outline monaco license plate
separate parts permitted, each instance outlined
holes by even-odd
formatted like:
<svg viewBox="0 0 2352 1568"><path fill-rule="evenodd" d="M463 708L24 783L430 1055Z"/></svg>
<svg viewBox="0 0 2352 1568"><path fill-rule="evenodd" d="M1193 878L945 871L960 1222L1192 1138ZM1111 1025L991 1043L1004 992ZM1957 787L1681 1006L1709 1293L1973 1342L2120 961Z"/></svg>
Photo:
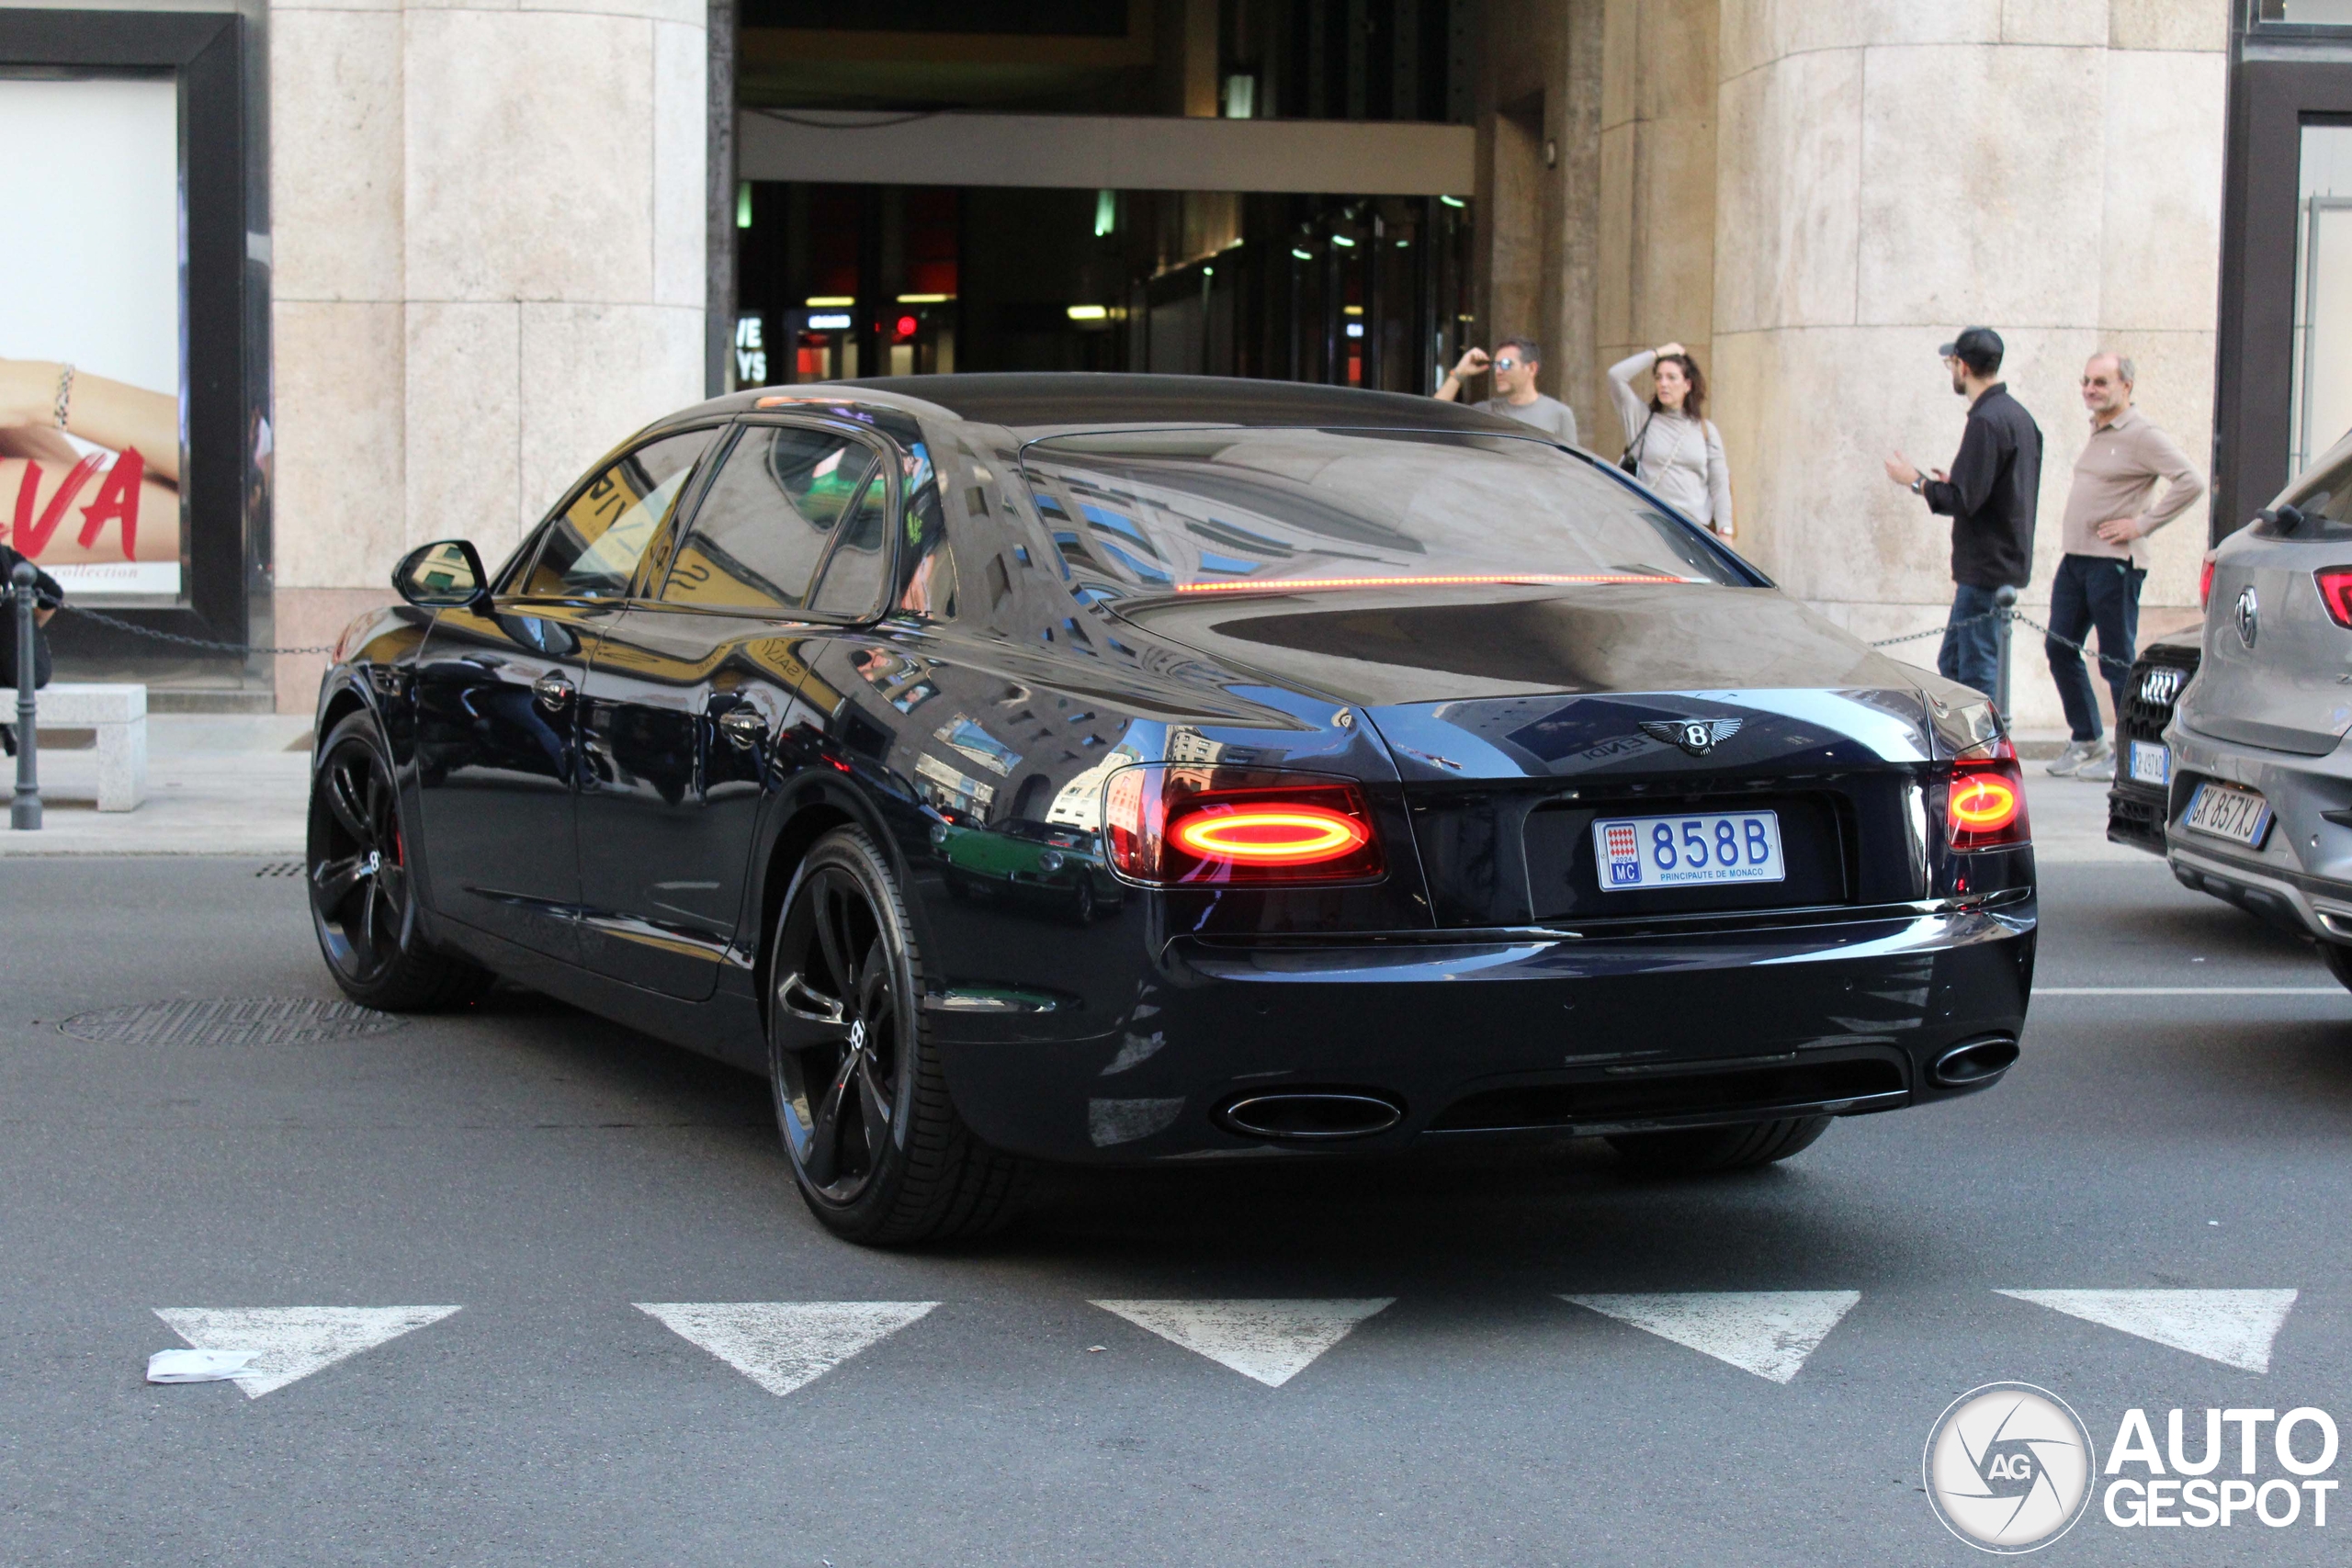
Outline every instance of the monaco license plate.
<svg viewBox="0 0 2352 1568"><path fill-rule="evenodd" d="M1778 814L1770 809L1738 813L1702 813L1595 820L1592 827L1599 886L1606 892L1728 884L1778 882L1785 879Z"/></svg>
<svg viewBox="0 0 2352 1568"><path fill-rule="evenodd" d="M2165 745L2135 740L2131 742L2129 751L2129 775L2136 782L2160 787L2169 786L2169 752Z"/></svg>
<svg viewBox="0 0 2352 1568"><path fill-rule="evenodd" d="M2183 818L2184 827L2252 847L2259 847L2272 816L2266 798L2256 791L2208 782L2199 785Z"/></svg>

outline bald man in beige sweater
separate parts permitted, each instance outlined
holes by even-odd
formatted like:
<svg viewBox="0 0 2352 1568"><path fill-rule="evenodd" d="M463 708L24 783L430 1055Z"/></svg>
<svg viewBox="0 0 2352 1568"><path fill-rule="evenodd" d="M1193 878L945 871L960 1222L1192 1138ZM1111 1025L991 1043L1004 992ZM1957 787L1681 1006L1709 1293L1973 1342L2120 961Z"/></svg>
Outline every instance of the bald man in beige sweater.
<svg viewBox="0 0 2352 1568"><path fill-rule="evenodd" d="M2080 645L2095 626L2101 668L2120 713L2136 643L2140 593L2149 560L2148 536L2191 507L2205 491L2204 482L2173 439L2132 406L2136 375L2130 358L2104 351L2087 361L2080 391L2092 421L2089 440L2075 464L2063 525L2063 557L2053 584L2046 653L2073 737L2048 773L2098 782L2112 780L2115 763L2081 653L2056 639Z"/></svg>

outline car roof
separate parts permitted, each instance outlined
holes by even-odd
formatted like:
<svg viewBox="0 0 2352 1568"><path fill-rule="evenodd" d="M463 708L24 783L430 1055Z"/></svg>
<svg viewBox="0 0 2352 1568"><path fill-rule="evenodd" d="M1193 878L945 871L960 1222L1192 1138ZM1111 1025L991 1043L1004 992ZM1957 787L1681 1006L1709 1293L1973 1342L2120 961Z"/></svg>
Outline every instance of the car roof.
<svg viewBox="0 0 2352 1568"><path fill-rule="evenodd" d="M712 412L741 412L760 406L820 408L830 402L897 408L909 413L1002 426L1030 434L1134 425L1203 425L1442 430L1526 435L1530 426L1462 404L1407 394L1242 378L1078 372L1033 372L900 377L750 389L680 412L673 419Z"/></svg>

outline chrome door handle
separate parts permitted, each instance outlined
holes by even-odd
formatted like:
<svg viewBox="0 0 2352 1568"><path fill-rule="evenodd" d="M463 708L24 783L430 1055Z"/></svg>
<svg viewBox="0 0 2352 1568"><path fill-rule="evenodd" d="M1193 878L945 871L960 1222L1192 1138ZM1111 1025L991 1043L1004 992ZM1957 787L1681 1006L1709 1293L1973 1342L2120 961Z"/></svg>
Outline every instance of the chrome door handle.
<svg viewBox="0 0 2352 1568"><path fill-rule="evenodd" d="M560 672L551 671L538 678L533 684L534 696L540 706L551 713L561 711L571 700L575 691L570 681Z"/></svg>
<svg viewBox="0 0 2352 1568"><path fill-rule="evenodd" d="M767 727L764 719L757 710L747 706L729 708L718 717L718 727L729 742L740 750L753 750L764 739Z"/></svg>

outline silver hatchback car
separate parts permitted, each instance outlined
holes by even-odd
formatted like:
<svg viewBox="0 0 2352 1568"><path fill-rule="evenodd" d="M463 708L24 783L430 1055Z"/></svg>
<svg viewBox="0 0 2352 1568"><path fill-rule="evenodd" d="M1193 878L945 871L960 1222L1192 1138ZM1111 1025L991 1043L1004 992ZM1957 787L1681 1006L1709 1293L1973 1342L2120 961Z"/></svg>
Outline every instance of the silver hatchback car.
<svg viewBox="0 0 2352 1568"><path fill-rule="evenodd" d="M2253 525L2227 537L2212 556L2201 659L2165 735L2171 755L2166 840L2168 862L2183 885L2221 897L2315 941L2332 973L2352 987L2352 748L2343 743L2352 726L2352 435L2296 479Z"/></svg>

